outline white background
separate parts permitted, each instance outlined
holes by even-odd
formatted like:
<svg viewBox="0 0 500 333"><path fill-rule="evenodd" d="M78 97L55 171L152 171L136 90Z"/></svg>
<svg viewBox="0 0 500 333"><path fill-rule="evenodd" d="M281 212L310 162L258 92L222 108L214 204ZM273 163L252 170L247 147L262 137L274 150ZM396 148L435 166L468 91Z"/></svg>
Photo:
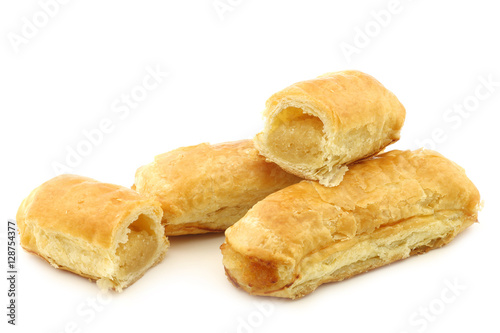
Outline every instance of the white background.
<svg viewBox="0 0 500 333"><path fill-rule="evenodd" d="M175 148L205 142L214 143L252 137L262 126L261 112L268 96L292 83L336 70L357 69L370 73L396 94L408 110L401 140L390 148L414 149L433 138L436 150L463 166L480 191L485 204L479 221L444 248L403 261L342 282L322 286L305 298L295 301L250 296L230 285L224 274L219 247L224 235L212 235L171 238L171 247L164 261L123 293L102 298L96 285L78 276L54 269L44 261L18 248L18 326L6 325L7 281L2 277L0 324L11 332L108 332L112 331L225 332L483 332L499 331L498 238L498 161L500 94L500 22L494 0L457 1L401 0L398 5L390 1L270 1L222 0L226 12L217 12L213 0L193 1L73 1L51 8L52 16L45 15L39 1L1 1L0 10L1 218L1 267L6 268L6 221L13 218L21 201L34 188L55 175L53 163L64 164L70 150L86 144L83 131L94 131L105 118L113 125L99 142L87 148L87 155L72 164L71 172L126 186L132 185L136 168L153 160L153 156ZM148 68L169 73L136 107L116 112L124 94L139 93ZM459 284L459 291L448 290L448 284ZM418 312L430 308L427 320ZM349 44L354 54L344 53ZM39 25L29 31L29 22Z"/></svg>

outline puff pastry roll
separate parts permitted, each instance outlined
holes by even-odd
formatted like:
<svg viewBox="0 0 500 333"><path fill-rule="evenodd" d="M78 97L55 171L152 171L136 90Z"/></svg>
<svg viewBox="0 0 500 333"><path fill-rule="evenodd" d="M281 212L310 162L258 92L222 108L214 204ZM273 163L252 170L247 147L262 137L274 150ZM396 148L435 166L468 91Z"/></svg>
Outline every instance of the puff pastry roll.
<svg viewBox="0 0 500 333"><path fill-rule="evenodd" d="M212 145L205 143L194 146L184 147L156 156L153 162L138 169L136 173L134 189L140 193L151 197L160 202L164 212L162 221L167 236L213 232L221 232L237 221L256 203L269 194L292 184L297 183L300 179L284 171L274 163L268 163L255 149L251 140L245 140Z"/></svg>
<svg viewBox="0 0 500 333"><path fill-rule="evenodd" d="M355 161L378 153L388 145L398 140L405 117L405 109L396 97L373 77L357 70L328 73L315 79L296 83L275 94L268 99L264 113L265 120L265 129L254 138L256 149L269 160L276 163L285 170L298 176L311 180L317 180L324 186L336 186L342 179L343 175L347 169L346 165Z"/></svg>
<svg viewBox="0 0 500 333"><path fill-rule="evenodd" d="M121 186L99 182L89 178L73 175L61 175L46 182L34 190L22 203L17 214L17 222L20 235L20 243L24 249L38 255L49 262L52 266L69 271L93 280L97 280L97 284L104 289L112 288L120 292L141 277L148 269L162 260L169 245L160 222L162 213L160 205L152 200L141 196L130 189Z"/></svg>
<svg viewBox="0 0 500 333"><path fill-rule="evenodd" d="M355 163L345 175L344 179L337 187L325 187L311 181L304 181L274 193L258 203L239 221L227 230L225 243L221 246L226 273L232 282L252 294L282 297L295 299L310 293L323 283L342 280L377 267L440 247L448 243L460 232L476 221L480 199L478 190L466 176L464 170L436 152L425 150L413 151L393 151Z"/></svg>

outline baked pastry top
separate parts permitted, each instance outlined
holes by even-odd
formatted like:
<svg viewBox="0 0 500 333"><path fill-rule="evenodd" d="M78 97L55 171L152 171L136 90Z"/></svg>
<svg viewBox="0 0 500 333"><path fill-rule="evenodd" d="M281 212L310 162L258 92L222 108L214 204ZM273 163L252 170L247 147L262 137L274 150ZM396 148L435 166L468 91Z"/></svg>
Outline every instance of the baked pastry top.
<svg viewBox="0 0 500 333"><path fill-rule="evenodd" d="M164 212L162 222L167 236L223 231L238 220L256 203L271 193L302 180L284 171L276 164L267 162L255 149L251 139L212 145L205 143L194 146L184 147L156 156L153 162L137 170L133 189L160 202Z"/></svg>
<svg viewBox="0 0 500 333"><path fill-rule="evenodd" d="M226 242L222 245L223 261L228 276L236 285L253 294L292 298L299 298L311 292L323 283L342 280L359 273L447 244L457 234L476 221L480 200L479 192L461 167L437 153L429 150L393 151L366 159L350 166L341 183L335 187L324 187L316 182L304 181L274 193L258 203L238 222L226 230Z"/></svg>
<svg viewBox="0 0 500 333"><path fill-rule="evenodd" d="M405 109L396 97L372 76L358 71L351 70L329 73L314 79L296 83L276 93L268 99L264 113L265 121L265 129L254 138L255 146L268 160L276 163L285 170L298 176L311 180L317 180L324 186L336 186L342 179L343 175L347 169L346 165L362 158L376 154L392 143L399 139L405 116Z"/></svg>
<svg viewBox="0 0 500 333"><path fill-rule="evenodd" d="M160 223L162 213L159 203L140 195L135 191L121 186L99 182L90 178L73 175L61 175L50 180L35 189L22 203L18 210L17 217L21 246L28 251L38 255L55 267L63 269L97 281L100 287L105 289L110 288L121 291L141 277L149 268L161 261L167 251L168 243Z"/></svg>

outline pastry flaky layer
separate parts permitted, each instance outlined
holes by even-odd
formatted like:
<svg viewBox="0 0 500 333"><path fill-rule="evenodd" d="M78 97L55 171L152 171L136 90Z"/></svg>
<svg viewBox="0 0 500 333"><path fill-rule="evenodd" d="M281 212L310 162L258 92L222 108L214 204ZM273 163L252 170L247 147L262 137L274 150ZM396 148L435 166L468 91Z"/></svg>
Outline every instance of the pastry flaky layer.
<svg viewBox="0 0 500 333"><path fill-rule="evenodd" d="M216 232L221 232L237 221L256 203L271 193L298 182L299 178L284 171L276 164L267 162L255 149L251 140L243 140L212 145L205 143L194 146L184 147L156 156L153 162L137 170L133 189L160 202L164 213L162 221L167 236Z"/></svg>
<svg viewBox="0 0 500 333"><path fill-rule="evenodd" d="M366 159L351 165L342 182L337 187L324 187L316 182L304 181L286 188L270 195L258 203L239 221L227 230L225 243L221 246L224 264L228 277L238 286L252 294L292 298L299 298L310 293L323 283L342 280L380 266L445 245L459 233L476 221L480 199L479 192L460 167L436 152L427 150L411 151L393 151Z"/></svg>
<svg viewBox="0 0 500 333"><path fill-rule="evenodd" d="M143 197L133 190L121 186L99 182L89 178L73 175L61 175L46 182L37 188L22 202L17 214L17 222L20 235L20 243L24 249L40 256L54 266L97 281L98 285L104 289L112 288L117 291L121 291L141 277L148 269L162 260L167 250L169 244L160 223L162 214L161 206L151 199Z"/></svg>
<svg viewBox="0 0 500 333"><path fill-rule="evenodd" d="M275 94L268 99L264 113L266 128L254 138L256 149L269 160L276 163L289 172L306 179L315 180L326 186L335 186L341 181L349 163L378 153L388 145L398 140L405 117L405 109L395 96L373 77L358 71L353 70L328 73L315 79L296 83Z"/></svg>

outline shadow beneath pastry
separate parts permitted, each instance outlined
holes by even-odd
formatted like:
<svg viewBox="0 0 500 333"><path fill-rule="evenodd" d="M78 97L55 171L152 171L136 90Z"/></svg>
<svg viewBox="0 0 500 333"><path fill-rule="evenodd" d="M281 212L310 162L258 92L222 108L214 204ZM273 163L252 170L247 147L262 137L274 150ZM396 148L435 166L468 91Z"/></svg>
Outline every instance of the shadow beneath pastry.
<svg viewBox="0 0 500 333"><path fill-rule="evenodd" d="M194 243L210 241L219 239L221 245L224 241L225 237L223 232L216 233L210 233L191 235L167 236L170 243L170 250L177 247L183 246L187 244L191 246L193 242ZM168 251L167 254L168 256Z"/></svg>
<svg viewBox="0 0 500 333"><path fill-rule="evenodd" d="M453 247L460 246L464 247L464 242L473 242L474 240L469 234L474 232L473 228L468 228L456 236L451 242L443 246L435 248L432 247L415 249L409 257L400 259L388 264L370 269L340 281L326 282L320 285L310 293L294 299L284 298L271 295L254 295L250 294L241 288L235 279L234 280L226 269L226 277L233 287L234 291L243 297L248 297L249 299L260 300L266 299L276 304L285 304L299 303L303 304L307 300L312 301L316 297L335 297L335 292L342 288L342 293L349 289L351 293L359 289L359 282L368 288L372 288L379 285L377 279L383 279L385 275L395 277L395 269L399 268L398 272L405 270L413 277L418 274L429 275L429 270L422 270L423 266L427 266L443 260L447 261L449 256L453 256ZM443 273L447 273L447 266L443 266ZM384 271L386 275L379 273ZM423 257L422 254L428 254ZM433 270L433 274L437 273ZM364 279L368 276L368 279Z"/></svg>
<svg viewBox="0 0 500 333"><path fill-rule="evenodd" d="M82 276L64 267L59 266L57 267L53 266L47 259L32 251L27 250L23 248L23 252L28 255L22 259L25 266L36 267L37 277L37 281L41 286L45 286L42 290L52 290L52 286L57 286L60 288L68 290L74 290L76 285L79 287L75 288L78 289L80 293L84 287L86 292L90 293L95 290L97 291L101 290L96 286L95 279Z"/></svg>
<svg viewBox="0 0 500 333"><path fill-rule="evenodd" d="M186 267L190 270L193 269L189 266L196 266L199 268L203 267L208 270L217 267L222 266L222 255L219 248L224 241L225 240L224 233L208 233L206 234L172 236L168 236L168 238L170 245L162 264L163 267L177 267L171 269L178 269L179 265L181 267Z"/></svg>
<svg viewBox="0 0 500 333"><path fill-rule="evenodd" d="M475 228L469 227L454 237L452 241L441 247L415 250L409 257L400 259L385 265L367 270L367 271L357 274L344 280L324 283L317 288L312 294L321 294L321 289L335 288L341 286L351 288L359 288L359 285L350 285L350 283L362 283L369 287L377 286L377 282L374 282L375 279L370 279L370 274L375 275L380 279L383 275L378 275L381 274L394 275L394 269L406 270L406 273L414 277L419 274L426 275L430 274L439 275L439 272L434 271L434 266L427 269L424 268L431 264L439 264L439 260L449 262L450 256L457 255L454 247L465 246L463 242L474 242L474 239L467 235L473 233ZM449 271L450 266L442 265L442 273L445 274ZM299 299L311 298L310 294ZM368 280L363 281L367 276Z"/></svg>
<svg viewBox="0 0 500 333"><path fill-rule="evenodd" d="M76 273L69 269L63 266L54 267L47 259L35 252L24 249L22 250L29 255L22 259L28 261L30 266L37 265L37 270L42 271L38 278L41 283L47 279L47 287L54 284L48 281L56 280L58 285L64 285L69 290L75 288L75 285L77 289L85 288L90 296L95 293L109 293L114 297L120 297L124 294L132 294L131 290L135 289L136 285L142 285L141 281L152 277L154 271L157 271L155 266L162 266L169 262L169 257L180 255L185 255L189 253L196 256L196 252L200 254L200 259L206 261L208 256L213 256L213 253L207 251L207 247L212 248L220 254L219 246L224 242L224 233L208 233L206 234L175 236L168 236L170 246L163 260L149 268L149 269L143 273L151 272L140 277L136 282L124 289L125 292L117 292L113 289L105 290L100 289L96 284L96 278L80 273ZM217 243L211 245L213 242Z"/></svg>

